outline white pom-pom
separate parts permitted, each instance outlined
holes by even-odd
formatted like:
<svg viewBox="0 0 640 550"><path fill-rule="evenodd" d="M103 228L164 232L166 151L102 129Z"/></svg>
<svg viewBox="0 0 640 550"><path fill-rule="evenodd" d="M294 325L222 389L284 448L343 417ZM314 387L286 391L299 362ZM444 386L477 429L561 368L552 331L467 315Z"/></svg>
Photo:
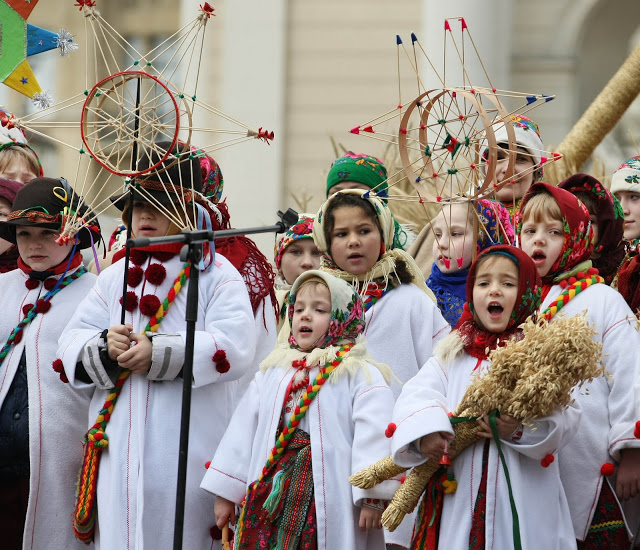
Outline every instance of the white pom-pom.
<svg viewBox="0 0 640 550"><path fill-rule="evenodd" d="M73 41L73 36L70 32L65 29L59 29L58 36L56 40L56 46L60 51L60 55L64 57L78 49L78 44Z"/></svg>
<svg viewBox="0 0 640 550"><path fill-rule="evenodd" d="M44 91L40 93L35 93L32 99L33 104L39 109L44 109L50 107L53 103L53 98L50 92Z"/></svg>

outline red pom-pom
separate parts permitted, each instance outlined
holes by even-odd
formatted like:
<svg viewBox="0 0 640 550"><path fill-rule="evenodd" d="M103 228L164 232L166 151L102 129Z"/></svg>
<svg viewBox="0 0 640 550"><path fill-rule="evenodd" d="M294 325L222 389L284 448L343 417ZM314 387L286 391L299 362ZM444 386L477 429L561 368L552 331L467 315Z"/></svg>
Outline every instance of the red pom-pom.
<svg viewBox="0 0 640 550"><path fill-rule="evenodd" d="M604 463L601 468L601 474L604 476L610 476L614 474L615 470L615 466L611 463Z"/></svg>
<svg viewBox="0 0 640 550"><path fill-rule="evenodd" d="M27 304L23 306L22 311L24 316L27 316L29 312L33 306L33 304Z"/></svg>
<svg viewBox="0 0 640 550"><path fill-rule="evenodd" d="M38 280L29 278L25 280L25 285L27 289L32 290L38 288L40 284Z"/></svg>
<svg viewBox="0 0 640 550"><path fill-rule="evenodd" d="M567 280L563 280L559 283L562 289L566 289L568 287L568 283Z"/></svg>
<svg viewBox="0 0 640 550"><path fill-rule="evenodd" d="M38 299L36 302L36 312L40 314L44 314L48 312L50 310L51 306L51 302L47 300L42 299Z"/></svg>
<svg viewBox="0 0 640 550"><path fill-rule="evenodd" d="M47 291L51 291L55 287L58 282L58 279L52 278L47 278L44 282L44 286Z"/></svg>
<svg viewBox="0 0 640 550"><path fill-rule="evenodd" d="M148 258L148 254L145 252L138 250L131 250L130 253L130 259L132 263L139 266L146 262Z"/></svg>
<svg viewBox="0 0 640 550"><path fill-rule="evenodd" d="M134 288L140 284L144 273L141 267L137 266L134 266L129 268L128 272L127 281L128 286Z"/></svg>
<svg viewBox="0 0 640 550"><path fill-rule="evenodd" d="M159 286L165 280L166 276L166 268L162 264L158 263L150 264L145 271L145 277L148 282L156 286Z"/></svg>
<svg viewBox="0 0 640 550"><path fill-rule="evenodd" d="M216 526L218 525L213 525L210 529L210 534L212 539L215 540L221 540L222 538L222 531Z"/></svg>
<svg viewBox="0 0 640 550"><path fill-rule="evenodd" d="M405 482L406 478L406 476L402 476L400 479L400 483L403 484Z"/></svg>
<svg viewBox="0 0 640 550"><path fill-rule="evenodd" d="M395 423L389 423L389 424L386 430L385 431L385 435L387 438L391 438L396 430L397 427Z"/></svg>
<svg viewBox="0 0 640 550"><path fill-rule="evenodd" d="M139 307L142 314L146 316L151 317L156 314L161 305L161 303L158 297L154 295L146 295L141 298Z"/></svg>
<svg viewBox="0 0 640 550"><path fill-rule="evenodd" d="M211 461L207 461L205 464L205 469L209 469L210 465L211 465Z"/></svg>
<svg viewBox="0 0 640 550"><path fill-rule="evenodd" d="M634 437L638 439L640 439L640 428L636 427L634 431Z"/></svg>
<svg viewBox="0 0 640 550"><path fill-rule="evenodd" d="M19 344L22 339L23 335L23 331L21 330L15 334L13 342L17 345L18 344Z"/></svg>
<svg viewBox="0 0 640 550"><path fill-rule="evenodd" d="M554 462L555 458L553 454L547 454L541 461L541 466L545 468L549 467L550 464Z"/></svg>
<svg viewBox="0 0 640 550"><path fill-rule="evenodd" d="M64 383L69 383L69 381L67 377L65 372L62 372L58 375L60 376L60 380Z"/></svg>
<svg viewBox="0 0 640 550"><path fill-rule="evenodd" d="M222 374L227 373L230 369L230 364L228 360L224 359L224 360L217 363L216 364L216 370Z"/></svg>
<svg viewBox="0 0 640 550"><path fill-rule="evenodd" d="M129 290L126 295L126 311L133 312L138 306L138 298L135 292ZM122 298L120 298L119 303L122 304Z"/></svg>
<svg viewBox="0 0 640 550"><path fill-rule="evenodd" d="M53 370L58 373L60 373L64 372L63 362L58 357L52 364Z"/></svg>
<svg viewBox="0 0 640 550"><path fill-rule="evenodd" d="M217 350L213 356L213 361L217 363L226 359L226 352L223 350Z"/></svg>

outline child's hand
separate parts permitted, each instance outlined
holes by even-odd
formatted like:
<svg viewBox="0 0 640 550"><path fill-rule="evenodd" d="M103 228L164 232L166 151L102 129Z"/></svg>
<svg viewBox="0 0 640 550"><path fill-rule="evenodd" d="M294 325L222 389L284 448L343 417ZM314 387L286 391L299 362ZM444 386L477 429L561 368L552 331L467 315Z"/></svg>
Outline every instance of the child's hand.
<svg viewBox="0 0 640 550"><path fill-rule="evenodd" d="M116 325L109 328L107 332L107 349L109 357L113 360L118 360L119 356L130 348L131 342L129 337L133 327L128 324L123 325Z"/></svg>
<svg viewBox="0 0 640 550"><path fill-rule="evenodd" d="M499 438L505 440L509 440L514 435L520 424L520 420L505 414L504 414L496 418L497 429ZM481 430L476 433L480 436L491 439L493 438L493 436L487 414L482 418L477 419L477 423L481 426Z"/></svg>
<svg viewBox="0 0 640 550"><path fill-rule="evenodd" d="M616 483L616 493L619 499L624 501L634 497L640 493L640 449L636 448L628 448L621 451L621 459L618 468Z"/></svg>
<svg viewBox="0 0 640 550"><path fill-rule="evenodd" d="M152 344L148 337L143 333L140 334L132 333L129 335L131 342L136 342L135 345L119 355L118 359L118 363L120 367L128 369L133 373L138 374L144 374L149 371L151 366L152 354Z"/></svg>
<svg viewBox="0 0 640 550"><path fill-rule="evenodd" d="M439 461L446 450L446 443L452 440L455 437L447 432L436 432L429 434L422 437L420 443L420 451L423 456Z"/></svg>
<svg viewBox="0 0 640 550"><path fill-rule="evenodd" d="M359 527L361 532L365 532L371 529L381 529L382 527L381 519L382 515L382 510L378 510L367 506L362 506L360 514L359 523Z"/></svg>
<svg viewBox="0 0 640 550"><path fill-rule="evenodd" d="M235 511L235 504L232 502L220 496L216 496L214 507L214 513L216 520L216 525L221 529L229 523L234 524L236 520Z"/></svg>

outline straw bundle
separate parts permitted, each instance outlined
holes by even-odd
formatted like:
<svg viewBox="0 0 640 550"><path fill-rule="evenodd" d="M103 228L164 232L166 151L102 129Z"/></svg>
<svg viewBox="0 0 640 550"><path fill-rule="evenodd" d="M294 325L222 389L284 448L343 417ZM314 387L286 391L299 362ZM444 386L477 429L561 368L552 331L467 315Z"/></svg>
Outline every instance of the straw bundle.
<svg viewBox="0 0 640 550"><path fill-rule="evenodd" d="M535 321L528 319L522 326L524 338L518 341L512 340L492 351L489 357L491 368L484 376L476 375L461 402L454 412L454 416L475 418L496 410L522 420L523 424L532 424L535 419L548 416L558 409L567 407L571 402L573 388L604 374L601 362L602 345L592 338L597 333L582 314L571 317L559 317L550 324L547 320ZM383 525L393 532L405 516L415 508L431 476L441 468L436 461L431 460L414 468L396 493L382 517ZM352 476L349 481L360 488L369 488L404 471L388 457ZM480 439L477 433L480 427L474 422L464 422L453 425L455 437L449 447L449 456L452 460L465 449Z"/></svg>

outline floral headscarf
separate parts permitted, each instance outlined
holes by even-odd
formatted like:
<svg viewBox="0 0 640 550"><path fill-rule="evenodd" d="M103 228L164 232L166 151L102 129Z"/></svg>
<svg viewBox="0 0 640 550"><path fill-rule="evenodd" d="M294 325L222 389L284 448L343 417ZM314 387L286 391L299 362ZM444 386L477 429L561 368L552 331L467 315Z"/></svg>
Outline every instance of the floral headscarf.
<svg viewBox="0 0 640 550"><path fill-rule="evenodd" d="M540 182L532 185L524 197L520 208L521 214L525 210L527 202L534 196L540 193L549 193L557 203L562 214L562 221L564 229L564 244L561 252L548 273L542 279L545 284L558 281L562 278L562 274L570 271L583 262L589 261L593 248L593 232L591 228L590 217L588 210L580 200L568 191L549 184ZM519 235L522 230L523 221L521 216L516 230Z"/></svg>
<svg viewBox="0 0 640 550"><path fill-rule="evenodd" d="M370 155L360 154L349 151L334 161L327 176L327 185L326 189L327 195L332 187L344 181L348 181L360 183L382 194L387 191L387 171L381 160Z"/></svg>
<svg viewBox="0 0 640 550"><path fill-rule="evenodd" d="M378 290L386 291L392 286L396 286L400 282L388 280L394 278L396 262L400 261L404 262L406 269L412 278L412 282L422 290L435 302L435 297L426 284L422 273L412 257L404 251L398 240L398 231L392 215L388 207L380 198L370 195L369 191L354 189L347 189L334 194L327 199L321 206L315 218L314 225L314 240L319 250L325 254L322 260L322 269L353 284L365 293L374 280L382 280L382 287L376 285ZM334 264L330 254L330 248L325 236L324 226L327 210L334 200L345 194L351 194L359 196L363 201L367 201L374 209L381 230L383 249L382 254L376 263L367 273L357 276L341 270L338 266Z"/></svg>
<svg viewBox="0 0 640 550"><path fill-rule="evenodd" d="M324 348L329 346L340 345L348 341L354 343L357 337L365 330L365 315L362 301L353 287L345 281L319 270L311 270L305 272L298 277L292 287L289 296L289 320L291 331L289 338L289 343L292 348L300 349L293 335L292 326L296 295L302 283L312 278L322 279L328 286L331 298L331 315L330 324L327 332L321 340L316 344L315 348Z"/></svg>
<svg viewBox="0 0 640 550"><path fill-rule="evenodd" d="M274 253L275 264L277 270L280 270L282 257L287 247L295 241L302 239L313 239L313 224L314 220L312 216L304 214L300 214L297 223L290 227L276 243Z"/></svg>
<svg viewBox="0 0 640 550"><path fill-rule="evenodd" d="M627 160L619 166L612 176L610 189L612 194L620 191L633 192L640 192L640 156L636 156Z"/></svg>
<svg viewBox="0 0 640 550"><path fill-rule="evenodd" d="M202 175L202 183L203 185L202 194L216 205L219 202L224 188L224 182L222 173L218 164L213 158L197 148L191 147L199 157Z"/></svg>
<svg viewBox="0 0 640 550"><path fill-rule="evenodd" d="M515 231L510 218L509 211L500 202L486 199L481 199L477 201L476 208L480 223L478 234L477 247L478 252L497 244L513 244L515 237Z"/></svg>
<svg viewBox="0 0 640 550"><path fill-rule="evenodd" d="M463 340L465 351L474 357L481 359L486 359L490 351L503 344L512 337L519 338L522 333L518 327L531 315L537 311L541 303L542 284L535 265L532 259L520 249L509 245L497 245L488 248L481 253L471 265L466 287L467 303L456 329ZM481 259L491 255L502 255L514 262L517 267L519 275L518 284L518 295L506 329L501 333L491 333L478 326L474 318L473 295L473 289L477 273L477 266Z"/></svg>
<svg viewBox="0 0 640 550"><path fill-rule="evenodd" d="M593 264L608 284L610 284L618 269L625 255L625 248L623 239L624 225L624 213L618 200L595 178L586 174L576 174L559 183L559 187L573 193L582 192L588 193L595 198L597 205L596 213L599 232L599 240L593 252L600 255L599 258L593 260Z"/></svg>

